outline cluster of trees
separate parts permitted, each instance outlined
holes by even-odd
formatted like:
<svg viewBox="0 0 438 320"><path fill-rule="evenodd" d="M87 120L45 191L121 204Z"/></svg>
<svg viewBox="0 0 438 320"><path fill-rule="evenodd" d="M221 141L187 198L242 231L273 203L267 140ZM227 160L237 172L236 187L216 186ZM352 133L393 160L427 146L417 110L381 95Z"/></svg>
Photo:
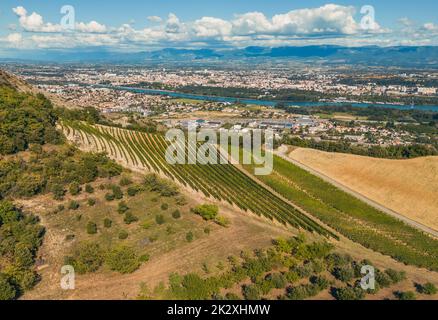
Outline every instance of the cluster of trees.
<svg viewBox="0 0 438 320"><path fill-rule="evenodd" d="M16 299L26 291L30 289L38 282L39 278L33 267L38 249L41 245L44 233L44 228L39 224L39 220L35 216L26 214L7 201L0 201L0 300L7 300Z"/></svg>
<svg viewBox="0 0 438 320"><path fill-rule="evenodd" d="M52 192L55 199L62 200L67 190L67 186L70 186L70 190L74 193L80 192L79 185L85 184L93 181L99 177L111 177L119 175L122 171L122 167L110 160L104 154L98 154L84 153L71 146L64 145L58 146L52 151L34 150L28 160L20 158L16 159L6 159L0 160L0 199L8 197L31 197L43 193Z"/></svg>
<svg viewBox="0 0 438 320"><path fill-rule="evenodd" d="M102 248L98 243L92 242L81 242L73 249L71 255L65 257L65 264L72 265L77 273L80 274L91 273L96 271L105 265L111 270L124 274L133 272L138 269L143 262L147 261L146 257L139 256L133 248L126 246L117 246L113 248L107 249Z"/></svg>
<svg viewBox="0 0 438 320"><path fill-rule="evenodd" d="M20 93L11 88L2 86L0 89L0 155L13 154L27 149L30 144L37 144L42 145L46 143L58 144L62 139L60 135L56 130L56 126L57 116L50 101L41 94L34 95L26 93Z"/></svg>
<svg viewBox="0 0 438 320"><path fill-rule="evenodd" d="M387 147L375 146L368 147L362 146L356 146L345 141L338 142L330 141L316 141L312 139L310 140L303 139L296 137L285 136L282 140L281 143L304 148L310 148L323 151L353 154L378 158L397 159L407 159L428 156L434 156L438 155L438 151L435 147L421 144L417 144L404 146L391 146Z"/></svg>
<svg viewBox="0 0 438 320"><path fill-rule="evenodd" d="M159 178L156 174L150 174L145 176L144 183L145 188L149 190L150 191L159 193L161 196L166 197L170 197L177 196L179 193L178 188L173 184L165 180Z"/></svg>
<svg viewBox="0 0 438 320"><path fill-rule="evenodd" d="M150 299L155 298L192 300L213 299L234 299L259 300L268 296L273 289L283 289L284 293L277 297L278 299L299 300L310 298L327 289L338 300L357 300L362 299L368 294L376 294L380 288L388 287L405 279L405 274L391 269L381 271L376 268L377 289L365 291L360 287L361 269L363 265L373 265L368 261L356 262L350 256L333 253L333 245L326 242L320 242L308 243L303 235L289 239L279 239L274 241L274 247L264 250L256 250L252 252L242 252L239 257L230 256L228 270L224 271L224 264L218 264L217 268L223 272L217 276L202 277L198 274L190 273L185 275L173 274L169 277L169 284L167 288L162 283L151 292L147 287L143 286L140 298ZM221 291L233 288L243 282L241 296L231 293L220 295ZM323 275L328 272L332 274L334 278L345 284L344 286L335 286L336 282ZM207 274L209 269L204 265L204 270ZM427 290L431 290L430 285Z"/></svg>

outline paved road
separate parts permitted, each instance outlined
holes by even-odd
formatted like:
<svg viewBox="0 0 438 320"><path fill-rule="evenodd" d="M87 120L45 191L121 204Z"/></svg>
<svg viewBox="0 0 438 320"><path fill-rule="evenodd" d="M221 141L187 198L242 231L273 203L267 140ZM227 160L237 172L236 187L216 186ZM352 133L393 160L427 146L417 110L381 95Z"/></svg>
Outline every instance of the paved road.
<svg viewBox="0 0 438 320"><path fill-rule="evenodd" d="M285 154L286 150L281 147L276 151L274 153L285 160L290 162L318 177L334 185L345 192L350 194L371 206L379 210L404 222L411 226L416 228L437 238L438 238L438 231L433 229L418 222L408 218L390 209L376 202L340 183L320 172L315 170L304 164L289 157Z"/></svg>

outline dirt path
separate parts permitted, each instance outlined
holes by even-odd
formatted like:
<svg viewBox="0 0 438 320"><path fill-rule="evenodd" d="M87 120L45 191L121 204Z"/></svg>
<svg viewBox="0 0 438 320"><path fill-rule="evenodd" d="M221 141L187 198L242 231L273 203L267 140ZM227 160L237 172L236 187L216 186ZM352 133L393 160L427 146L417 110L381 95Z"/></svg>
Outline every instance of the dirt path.
<svg viewBox="0 0 438 320"><path fill-rule="evenodd" d="M281 146L278 150L273 153L278 156L287 161L307 171L312 174L317 176L327 182L334 185L338 188L347 193L355 197L373 207L381 211L406 223L409 225L438 238L438 231L435 230L396 212L378 203L355 191L320 172L315 170L304 164L287 156L287 152L288 150L287 146Z"/></svg>

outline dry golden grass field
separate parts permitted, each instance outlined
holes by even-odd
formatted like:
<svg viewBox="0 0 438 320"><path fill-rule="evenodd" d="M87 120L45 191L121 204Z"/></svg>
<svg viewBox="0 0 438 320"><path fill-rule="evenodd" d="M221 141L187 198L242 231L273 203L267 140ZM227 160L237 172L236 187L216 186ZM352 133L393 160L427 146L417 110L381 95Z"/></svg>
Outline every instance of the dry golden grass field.
<svg viewBox="0 0 438 320"><path fill-rule="evenodd" d="M396 212L438 231L438 157L427 157L408 160L396 160L380 159L346 154L322 152L317 150L297 148L289 152L290 158L301 163L376 202Z"/></svg>

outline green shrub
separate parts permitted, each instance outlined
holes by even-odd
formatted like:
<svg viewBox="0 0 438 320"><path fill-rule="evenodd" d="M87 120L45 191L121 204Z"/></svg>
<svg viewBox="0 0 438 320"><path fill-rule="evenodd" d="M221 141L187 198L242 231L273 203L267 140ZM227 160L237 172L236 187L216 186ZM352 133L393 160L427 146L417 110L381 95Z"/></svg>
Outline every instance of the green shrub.
<svg viewBox="0 0 438 320"><path fill-rule="evenodd" d="M352 267L348 265L343 266L335 267L333 274L335 277L337 279L343 282L347 282L351 281L354 277L354 271Z"/></svg>
<svg viewBox="0 0 438 320"><path fill-rule="evenodd" d="M118 205L118 210L117 210L119 214L123 214L127 212L129 209L129 208L126 203L125 201L121 201Z"/></svg>
<svg viewBox="0 0 438 320"><path fill-rule="evenodd" d="M80 206L78 202L73 200L69 202L68 209L71 210L75 210L79 209Z"/></svg>
<svg viewBox="0 0 438 320"><path fill-rule="evenodd" d="M107 255L105 261L111 270L116 271L123 274L132 273L140 267L140 259L132 248L125 246L119 246L110 251Z"/></svg>
<svg viewBox="0 0 438 320"><path fill-rule="evenodd" d="M214 221L215 221L215 223L223 227L228 227L230 223L228 219L225 217L221 216L217 216Z"/></svg>
<svg viewBox="0 0 438 320"><path fill-rule="evenodd" d="M194 235L190 230L186 235L186 241L188 242L192 242L194 239Z"/></svg>
<svg viewBox="0 0 438 320"><path fill-rule="evenodd" d="M111 228L112 226L112 220L108 218L105 218L104 221L104 227L107 228Z"/></svg>
<svg viewBox="0 0 438 320"><path fill-rule="evenodd" d="M124 240L128 238L129 235L127 231L123 230L121 230L118 235L118 237L120 240Z"/></svg>
<svg viewBox="0 0 438 320"><path fill-rule="evenodd" d="M272 283L272 286L277 289L280 289L285 287L287 282L287 280L285 276L283 274L279 273L273 273L266 276L266 280Z"/></svg>
<svg viewBox="0 0 438 320"><path fill-rule="evenodd" d="M165 223L165 219L163 215L159 214L161 215L156 215L155 220L158 225L161 225Z"/></svg>
<svg viewBox="0 0 438 320"><path fill-rule="evenodd" d="M358 287L353 287L347 286L349 287L333 289L333 293L334 297L338 300L363 300L365 297L365 292L362 288Z"/></svg>
<svg viewBox="0 0 438 320"><path fill-rule="evenodd" d="M136 196L139 192L140 191L139 187L135 186L130 186L129 188L128 186L127 192L128 196L132 197Z"/></svg>
<svg viewBox="0 0 438 320"><path fill-rule="evenodd" d="M97 232L97 227L96 223L92 222L88 222L87 226L86 227L87 233L91 235L96 234Z"/></svg>
<svg viewBox="0 0 438 320"><path fill-rule="evenodd" d="M218 210L218 206L215 205L203 204L192 209L192 211L196 214L200 215L204 220L212 220L216 218L218 214L219 208Z"/></svg>
<svg viewBox="0 0 438 320"><path fill-rule="evenodd" d="M392 285L392 281L390 277L386 274L388 273L381 272L381 271L377 269L375 272L375 280L379 285L382 288L386 288L391 286Z"/></svg>
<svg viewBox="0 0 438 320"><path fill-rule="evenodd" d="M106 193L105 198L107 201L111 201L115 200L115 195L112 193Z"/></svg>
<svg viewBox="0 0 438 320"><path fill-rule="evenodd" d="M132 182L128 177L122 177L119 183L120 186L127 186L133 183Z"/></svg>
<svg viewBox="0 0 438 320"><path fill-rule="evenodd" d="M325 277L319 276L314 276L310 278L310 282L320 290L320 291L325 290L329 288L330 284L329 279L328 281Z"/></svg>
<svg viewBox="0 0 438 320"><path fill-rule="evenodd" d="M210 235L211 229L209 227L205 227L204 229L204 233L208 235L209 233Z"/></svg>
<svg viewBox="0 0 438 320"><path fill-rule="evenodd" d="M113 185L112 187L112 191L115 198L119 200L123 198L123 193L120 187L118 186Z"/></svg>
<svg viewBox="0 0 438 320"><path fill-rule="evenodd" d="M143 229L147 229L146 230L151 228L152 224L152 222L148 221L144 221L141 223L141 226Z"/></svg>
<svg viewBox="0 0 438 320"><path fill-rule="evenodd" d="M60 212L65 210L65 206L61 204L57 206L57 210Z"/></svg>
<svg viewBox="0 0 438 320"><path fill-rule="evenodd" d="M416 296L414 292L410 291L405 292L399 291L398 291L394 293L396 297L400 300L416 300Z"/></svg>
<svg viewBox="0 0 438 320"><path fill-rule="evenodd" d="M256 286L254 285L244 285L242 288L242 293L245 299L248 300L254 301L255 300L260 300L261 298L260 293Z"/></svg>
<svg viewBox="0 0 438 320"><path fill-rule="evenodd" d="M142 263L148 262L150 258L149 254L144 254L140 256L139 261Z"/></svg>
<svg viewBox="0 0 438 320"><path fill-rule="evenodd" d="M54 199L59 201L63 200L66 192L64 188L61 184L54 184L51 189L52 194L53 192L53 197Z"/></svg>
<svg viewBox="0 0 438 320"><path fill-rule="evenodd" d="M70 194L74 196L78 195L79 193L80 195L81 189L81 188L78 182L74 182L70 185L69 190Z"/></svg>
<svg viewBox="0 0 438 320"><path fill-rule="evenodd" d="M179 210L176 210L172 212L172 216L174 219L178 219L181 218L181 214Z"/></svg>
<svg viewBox="0 0 438 320"><path fill-rule="evenodd" d="M435 295L438 291L435 285L431 283L426 283L423 285L418 285L417 287L417 291L422 294L431 295Z"/></svg>
<svg viewBox="0 0 438 320"><path fill-rule="evenodd" d="M99 244L92 242L82 242L75 247L73 251L72 256L65 258L65 264L72 265L77 273L82 274L97 271L102 264L104 259L103 260L104 253Z"/></svg>
<svg viewBox="0 0 438 320"><path fill-rule="evenodd" d="M92 198L89 198L87 201L88 205L90 206L94 206L96 204L96 200Z"/></svg>
<svg viewBox="0 0 438 320"><path fill-rule="evenodd" d="M3 300L12 300L16 298L18 294L18 293L15 287L12 283L10 279L4 274L0 273L0 301Z"/></svg>
<svg viewBox="0 0 438 320"><path fill-rule="evenodd" d="M130 212L126 212L124 219L125 224L129 224L128 225L138 221L139 220L138 217L137 217L131 213Z"/></svg>
<svg viewBox="0 0 438 320"><path fill-rule="evenodd" d="M85 192L90 194L94 193L94 189L90 184L86 184L85 188Z"/></svg>
<svg viewBox="0 0 438 320"><path fill-rule="evenodd" d="M391 280L392 284L396 284L406 279L406 273L402 271L400 272L397 271L392 269L386 269L385 272Z"/></svg>
<svg viewBox="0 0 438 320"><path fill-rule="evenodd" d="M168 210L169 206L167 203L163 203L161 206L161 210L165 211Z"/></svg>

